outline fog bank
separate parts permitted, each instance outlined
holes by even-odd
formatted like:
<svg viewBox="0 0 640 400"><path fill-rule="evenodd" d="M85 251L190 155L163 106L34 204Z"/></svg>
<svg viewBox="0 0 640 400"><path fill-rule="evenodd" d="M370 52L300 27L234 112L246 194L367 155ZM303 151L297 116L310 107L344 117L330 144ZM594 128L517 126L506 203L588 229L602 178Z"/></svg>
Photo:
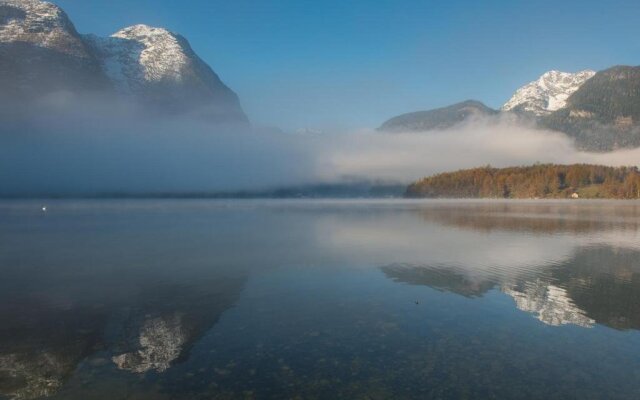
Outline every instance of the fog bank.
<svg viewBox="0 0 640 400"><path fill-rule="evenodd" d="M433 132L389 134L366 129L355 132L293 134L271 129L216 127L188 118L138 118L122 112L116 118L87 116L95 113L79 113L73 116L46 113L28 120L5 122L0 129L0 196L27 195L186 193L205 193L245 190L259 190L296 185L349 182L364 180L407 183L433 173L490 164L497 167L543 163L593 163L611 165L638 165L640 149L598 154L577 151L569 138L562 134L519 125L511 120L477 120L447 131Z"/></svg>

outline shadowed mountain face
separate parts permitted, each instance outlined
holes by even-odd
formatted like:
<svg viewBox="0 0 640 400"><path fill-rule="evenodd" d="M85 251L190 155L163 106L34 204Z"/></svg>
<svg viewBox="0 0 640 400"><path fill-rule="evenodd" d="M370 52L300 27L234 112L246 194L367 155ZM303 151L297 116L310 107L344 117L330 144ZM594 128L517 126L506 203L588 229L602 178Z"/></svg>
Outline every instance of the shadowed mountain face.
<svg viewBox="0 0 640 400"><path fill-rule="evenodd" d="M177 114L189 114L213 121L223 122L246 121L246 117L242 111L236 94L223 83L218 76L193 50L185 38L161 28L156 28L143 25L136 25L119 31L107 38L100 38L93 35L88 35L84 37L100 61L107 75L119 94L132 96L141 103L151 108Z"/></svg>
<svg viewBox="0 0 640 400"><path fill-rule="evenodd" d="M449 128L458 124L476 117L482 117L496 115L498 112L475 100L469 100L446 107L427 111L422 111L405 114L392 118L382 124L379 130L390 132L407 132L418 131L441 130Z"/></svg>
<svg viewBox="0 0 640 400"><path fill-rule="evenodd" d="M0 4L0 84L3 100L22 102L34 99L41 95L58 91L69 91L78 92L110 89L110 84L101 67L98 59L82 39L65 13L59 8L52 4L35 0L2 0Z"/></svg>
<svg viewBox="0 0 640 400"><path fill-rule="evenodd" d="M246 123L247 119L234 92L227 87L207 64L196 55L185 38L161 28L138 25L124 29L107 38L79 34L63 10L53 4L38 0L0 0L0 85L2 101L23 112L29 104L60 93L97 97L116 103L124 99L140 105L141 109L152 114L169 115L192 115L204 120L219 123Z"/></svg>
<svg viewBox="0 0 640 400"><path fill-rule="evenodd" d="M560 109L542 120L543 126L565 132L576 139L576 143L581 149L603 151L619 148L634 147L640 146L640 67L617 66L599 72L585 83L574 93L568 98L566 107Z"/></svg>

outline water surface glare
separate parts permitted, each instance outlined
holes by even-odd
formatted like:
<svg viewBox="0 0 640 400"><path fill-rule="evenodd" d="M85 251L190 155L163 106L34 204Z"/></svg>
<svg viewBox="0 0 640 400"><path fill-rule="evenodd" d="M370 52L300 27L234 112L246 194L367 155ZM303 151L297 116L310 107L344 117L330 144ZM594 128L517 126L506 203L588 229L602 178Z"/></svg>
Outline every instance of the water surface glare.
<svg viewBox="0 0 640 400"><path fill-rule="evenodd" d="M640 202L570 201L223 200L0 201L0 399L361 399L640 399Z"/></svg>

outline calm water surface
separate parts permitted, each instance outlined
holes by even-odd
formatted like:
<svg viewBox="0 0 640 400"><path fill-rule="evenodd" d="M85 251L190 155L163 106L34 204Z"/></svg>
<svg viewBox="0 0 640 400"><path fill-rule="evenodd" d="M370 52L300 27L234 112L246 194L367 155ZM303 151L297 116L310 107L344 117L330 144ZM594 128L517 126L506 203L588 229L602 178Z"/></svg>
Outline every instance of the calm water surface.
<svg viewBox="0 0 640 400"><path fill-rule="evenodd" d="M0 399L421 399L640 399L640 202L423 201L137 201L48 201L46 213L38 201L0 201Z"/></svg>

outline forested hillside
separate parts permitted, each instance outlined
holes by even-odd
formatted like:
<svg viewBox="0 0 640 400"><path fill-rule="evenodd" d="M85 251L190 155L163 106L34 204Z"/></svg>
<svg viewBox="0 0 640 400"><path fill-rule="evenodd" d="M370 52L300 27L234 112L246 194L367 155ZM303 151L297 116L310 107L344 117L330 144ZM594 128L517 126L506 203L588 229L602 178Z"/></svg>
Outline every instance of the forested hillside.
<svg viewBox="0 0 640 400"><path fill-rule="evenodd" d="M578 198L595 198L636 199L640 198L640 173L636 167L622 167L618 168L596 165L579 164L575 165L536 164L532 166L503 168L484 167L440 174L424 178L410 185L405 193L405 197L422 198Z"/></svg>

